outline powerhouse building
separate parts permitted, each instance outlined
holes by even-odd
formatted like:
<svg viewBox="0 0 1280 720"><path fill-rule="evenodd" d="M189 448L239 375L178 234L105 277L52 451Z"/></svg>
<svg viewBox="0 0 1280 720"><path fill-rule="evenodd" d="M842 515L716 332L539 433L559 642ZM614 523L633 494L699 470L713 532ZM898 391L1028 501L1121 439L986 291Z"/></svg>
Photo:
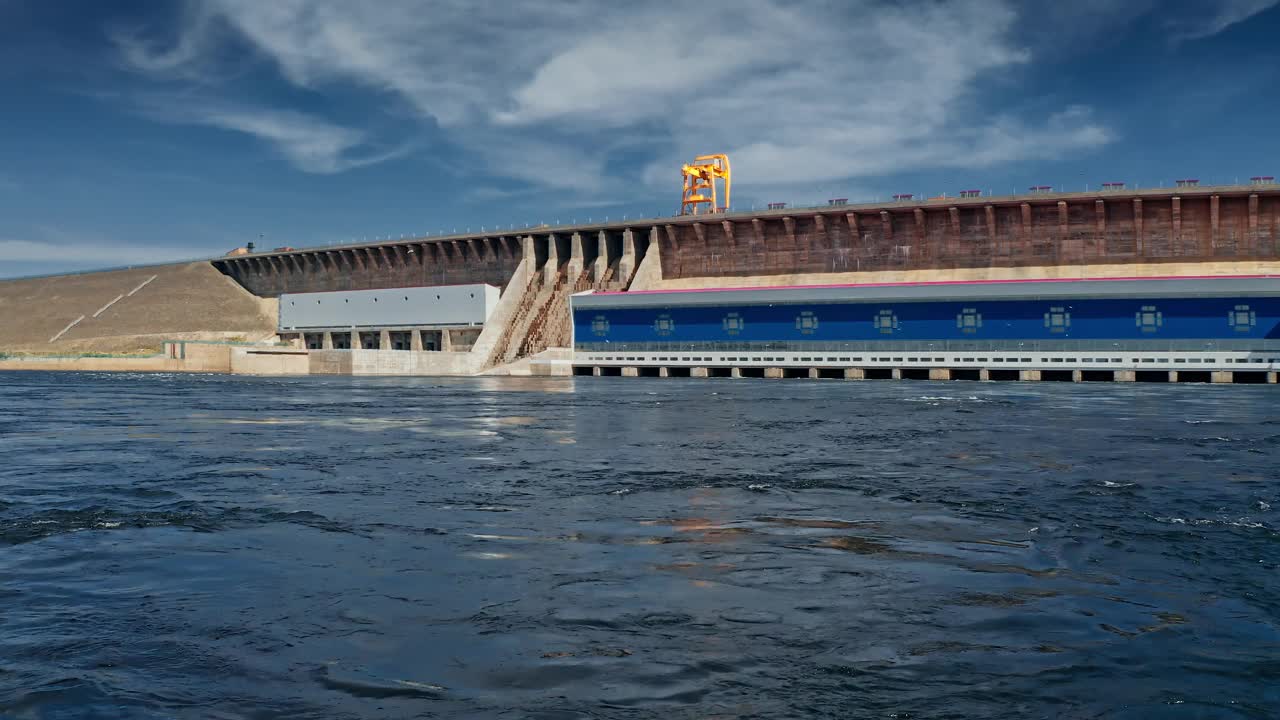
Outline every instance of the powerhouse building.
<svg viewBox="0 0 1280 720"><path fill-rule="evenodd" d="M1154 370L1270 370L1280 362L1280 276L1242 276L1238 277L946 282L580 294L571 297L576 364L586 367L741 368L924 368Z"/></svg>

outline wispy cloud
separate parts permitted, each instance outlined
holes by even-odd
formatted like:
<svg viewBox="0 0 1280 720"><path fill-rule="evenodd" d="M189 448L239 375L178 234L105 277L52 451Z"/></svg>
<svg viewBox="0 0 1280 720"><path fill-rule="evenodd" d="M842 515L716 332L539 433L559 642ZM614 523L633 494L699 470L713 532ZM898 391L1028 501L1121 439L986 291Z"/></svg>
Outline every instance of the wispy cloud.
<svg viewBox="0 0 1280 720"><path fill-rule="evenodd" d="M1202 7L1209 12L1191 21L1181 22L1175 25L1174 40L1179 41L1203 39L1214 36L1232 27L1280 4L1280 0L1219 0L1215 3L1205 3Z"/></svg>
<svg viewBox="0 0 1280 720"><path fill-rule="evenodd" d="M41 268L75 268L112 267L159 263L211 257L223 253L227 249L134 244L93 237L73 236L63 232L39 231L28 237L0 237L0 277L10 277L42 271Z"/></svg>
<svg viewBox="0 0 1280 720"><path fill-rule="evenodd" d="M647 180L667 186L672 168L692 154L727 150L739 180L771 184L859 177L929 167L983 166L1066 154L1105 145L1113 135L1085 108L1062 108L1055 114L1029 117L981 105L983 82L1028 62L1031 54L1012 39L1017 7L1006 0L968 0L950 3L915 0L895 5L869 0L792 2L763 0L693 4L667 0L642 7L571 0L535 0L514 4L405 0L204 0L168 46L129 40L120 46L125 58L145 72L201 72L220 62L215 40L229 30L269 59L290 84L319 92L358 86L416 114L477 156L488 173L546 188L613 194L618 190L611 152L648 160ZM271 140L301 168L334 173L378 156L356 152L369 139L360 131L275 111L255 114L215 113L204 122Z"/></svg>
<svg viewBox="0 0 1280 720"><path fill-rule="evenodd" d="M135 98L139 111L155 120L171 123L202 125L247 134L271 144L297 168L310 173L331 174L377 163L405 154L410 148L406 145L385 149L374 148L366 132L338 125L296 111L265 109L229 104L218 101L193 100L189 97L149 95Z"/></svg>
<svg viewBox="0 0 1280 720"><path fill-rule="evenodd" d="M199 61L214 49L214 44L218 39L215 17L208 12L208 6L198 3L189 3L183 7L183 30L172 43L157 42L147 39L141 28L117 26L107 27L107 35L116 46L124 63L132 69L159 77L178 75L190 79L199 78L208 64Z"/></svg>

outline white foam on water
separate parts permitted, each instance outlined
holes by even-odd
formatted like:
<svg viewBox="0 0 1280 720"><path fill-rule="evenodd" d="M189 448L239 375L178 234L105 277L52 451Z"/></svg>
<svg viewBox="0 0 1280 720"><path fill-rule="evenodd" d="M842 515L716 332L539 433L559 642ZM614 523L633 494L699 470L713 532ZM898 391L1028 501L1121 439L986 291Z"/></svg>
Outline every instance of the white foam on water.
<svg viewBox="0 0 1280 720"><path fill-rule="evenodd" d="M1255 528L1262 528L1266 526L1262 523L1245 518L1241 518L1235 521L1226 521L1224 524L1236 527L1241 527L1254 529Z"/></svg>
<svg viewBox="0 0 1280 720"><path fill-rule="evenodd" d="M537 539L533 538L510 535L467 533L467 536L475 539L486 540L509 541L527 541Z"/></svg>
<svg viewBox="0 0 1280 720"><path fill-rule="evenodd" d="M1234 520L1226 519L1194 518L1194 519L1175 517L1154 517L1155 521L1163 523L1196 526L1223 526L1253 529L1260 529L1268 527L1264 524L1247 517L1242 517Z"/></svg>

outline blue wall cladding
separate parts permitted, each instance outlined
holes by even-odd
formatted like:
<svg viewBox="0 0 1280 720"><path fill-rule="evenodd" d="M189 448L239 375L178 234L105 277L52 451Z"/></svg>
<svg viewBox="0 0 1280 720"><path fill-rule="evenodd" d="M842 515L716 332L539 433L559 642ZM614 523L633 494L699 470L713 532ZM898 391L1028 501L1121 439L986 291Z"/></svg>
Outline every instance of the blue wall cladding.
<svg viewBox="0 0 1280 720"><path fill-rule="evenodd" d="M681 341L689 342L864 341L880 340L1201 339L1280 339L1280 297L1165 298L1122 299L971 301L694 306L593 310L578 309L574 311L575 336L578 343Z"/></svg>

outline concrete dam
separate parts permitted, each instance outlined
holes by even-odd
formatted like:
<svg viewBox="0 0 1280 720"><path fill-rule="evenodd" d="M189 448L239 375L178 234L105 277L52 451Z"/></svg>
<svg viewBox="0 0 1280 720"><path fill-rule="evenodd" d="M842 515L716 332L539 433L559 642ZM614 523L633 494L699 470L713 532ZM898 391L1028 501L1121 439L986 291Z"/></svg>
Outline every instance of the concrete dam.
<svg viewBox="0 0 1280 720"><path fill-rule="evenodd" d="M818 207L768 209L546 227L229 255L210 262L249 296L277 305L276 337L295 355L290 371L349 374L478 374L482 373L869 377L1273 381L1280 366L1275 300L1280 297L1280 187L1266 177L1247 185L1127 190L1115 183L1098 192L1056 193L1038 187L1023 195L993 197L966 190L961 196L854 205L838 199Z"/></svg>

